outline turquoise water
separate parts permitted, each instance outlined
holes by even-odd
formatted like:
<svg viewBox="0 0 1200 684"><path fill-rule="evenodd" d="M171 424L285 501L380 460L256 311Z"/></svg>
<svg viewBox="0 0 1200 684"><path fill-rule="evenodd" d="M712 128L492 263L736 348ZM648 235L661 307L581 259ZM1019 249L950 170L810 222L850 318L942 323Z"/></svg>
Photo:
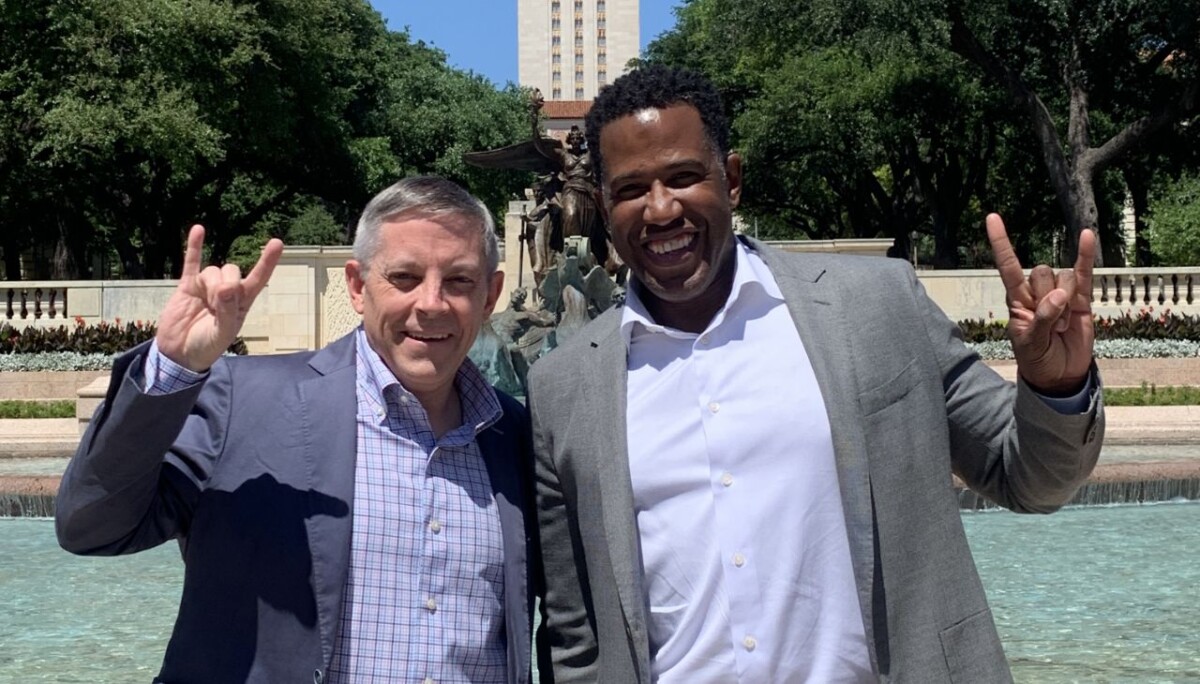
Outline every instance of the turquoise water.
<svg viewBox="0 0 1200 684"><path fill-rule="evenodd" d="M1019 516L1001 512L964 514L964 521L1017 682L1057 684L1072 682L1200 682L1200 503L1070 509L1048 517ZM173 544L129 558L79 558L58 550L49 520L0 519L0 682L148 682L157 671L177 606L183 567Z"/></svg>
<svg viewBox="0 0 1200 684"><path fill-rule="evenodd" d="M88 558L73 556L57 547L52 520L0 517L0 682L149 682L158 671L178 606L184 568L176 545L164 545L135 556L112 558Z"/></svg>
<svg viewBox="0 0 1200 684"><path fill-rule="evenodd" d="M965 527L1017 682L1162 683L1200 682L1200 502L1134 506L1073 508L1048 516L1022 516L1001 512L964 514Z"/></svg>

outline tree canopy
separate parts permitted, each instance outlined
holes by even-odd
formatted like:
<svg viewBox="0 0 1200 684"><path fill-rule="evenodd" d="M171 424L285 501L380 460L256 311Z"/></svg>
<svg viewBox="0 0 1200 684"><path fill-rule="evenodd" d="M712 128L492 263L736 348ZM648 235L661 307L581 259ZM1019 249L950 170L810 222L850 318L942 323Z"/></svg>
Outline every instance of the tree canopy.
<svg viewBox="0 0 1200 684"><path fill-rule="evenodd" d="M1053 246L1072 256L1078 231L1088 225L1114 236L1124 195L1121 171L1140 160L1150 170L1183 152L1157 143L1178 133L1197 117L1200 4L1187 0L1045 0L1000 2L935 0L686 0L677 10L678 26L651 44L646 59L696 68L713 78L725 94L734 128L735 144L748 160L745 213L771 227L772 233L827 237L893 236L903 256L915 234L938 266L972 265L984 254L980 224L984 211L999 210L1007 219L1023 259L1053 259ZM1119 240L1108 240L1110 259L1119 257Z"/></svg>
<svg viewBox="0 0 1200 684"><path fill-rule="evenodd" d="M19 254L31 250L48 259L36 276L66 278L114 273L134 277L161 277L177 273L184 231L194 221L207 225L212 258L219 262L276 234L290 241L347 239L352 223L370 195L405 174L439 173L463 183L497 210L527 183L522 174L486 173L463 166L460 152L514 142L527 134L525 100L515 86L498 89L482 77L449 68L443 53L401 32L389 31L378 13L362 0L0 0L0 246L9 278L19 272Z"/></svg>

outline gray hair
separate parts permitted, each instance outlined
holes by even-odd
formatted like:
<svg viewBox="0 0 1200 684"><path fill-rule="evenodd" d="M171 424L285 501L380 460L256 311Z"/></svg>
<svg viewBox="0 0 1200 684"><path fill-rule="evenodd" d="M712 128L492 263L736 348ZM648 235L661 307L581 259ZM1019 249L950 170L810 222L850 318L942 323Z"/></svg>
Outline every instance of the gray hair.
<svg viewBox="0 0 1200 684"><path fill-rule="evenodd" d="M452 181L436 176L416 176L403 179L380 192L369 202L358 220L352 253L363 271L368 270L371 261L378 251L381 227L385 222L402 217L435 219L442 216L455 215L467 218L477 225L483 238L484 254L489 274L495 272L499 265L499 246L492 214L483 202Z"/></svg>

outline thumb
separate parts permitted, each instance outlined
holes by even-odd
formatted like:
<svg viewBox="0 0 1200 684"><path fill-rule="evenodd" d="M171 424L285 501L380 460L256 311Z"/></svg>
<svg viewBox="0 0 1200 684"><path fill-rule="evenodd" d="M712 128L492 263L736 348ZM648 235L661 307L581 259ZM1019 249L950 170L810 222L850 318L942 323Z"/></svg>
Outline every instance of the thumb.
<svg viewBox="0 0 1200 684"><path fill-rule="evenodd" d="M1036 308L1034 320L1030 333L1031 338L1041 345L1048 343L1051 334L1055 332L1063 332L1068 321L1065 315L1069 307L1070 300L1066 292L1060 289L1054 289L1041 298Z"/></svg>

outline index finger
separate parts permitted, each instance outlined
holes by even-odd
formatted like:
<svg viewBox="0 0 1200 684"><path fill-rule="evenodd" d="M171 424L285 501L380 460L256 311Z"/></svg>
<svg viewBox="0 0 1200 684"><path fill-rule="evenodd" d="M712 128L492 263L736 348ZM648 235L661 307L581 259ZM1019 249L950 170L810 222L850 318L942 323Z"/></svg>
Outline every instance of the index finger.
<svg viewBox="0 0 1200 684"><path fill-rule="evenodd" d="M991 213L986 218L986 231L992 250L996 267L1007 291L1016 289L1026 282L1022 267L1008 237L1003 221L997 213Z"/></svg>
<svg viewBox="0 0 1200 684"><path fill-rule="evenodd" d="M181 274L182 279L199 275L202 256L205 233L203 226L196 224L190 228L187 238Z"/></svg>
<svg viewBox="0 0 1200 684"><path fill-rule="evenodd" d="M1092 289L1092 278L1097 245L1096 234L1092 229L1084 229L1080 232L1077 258L1074 270L1076 274L1076 279L1080 291L1086 293L1090 299Z"/></svg>
<svg viewBox="0 0 1200 684"><path fill-rule="evenodd" d="M283 244L281 240L273 238L265 245L258 261L246 277L242 279L243 292L248 296L251 301L260 293L267 283L282 254Z"/></svg>

